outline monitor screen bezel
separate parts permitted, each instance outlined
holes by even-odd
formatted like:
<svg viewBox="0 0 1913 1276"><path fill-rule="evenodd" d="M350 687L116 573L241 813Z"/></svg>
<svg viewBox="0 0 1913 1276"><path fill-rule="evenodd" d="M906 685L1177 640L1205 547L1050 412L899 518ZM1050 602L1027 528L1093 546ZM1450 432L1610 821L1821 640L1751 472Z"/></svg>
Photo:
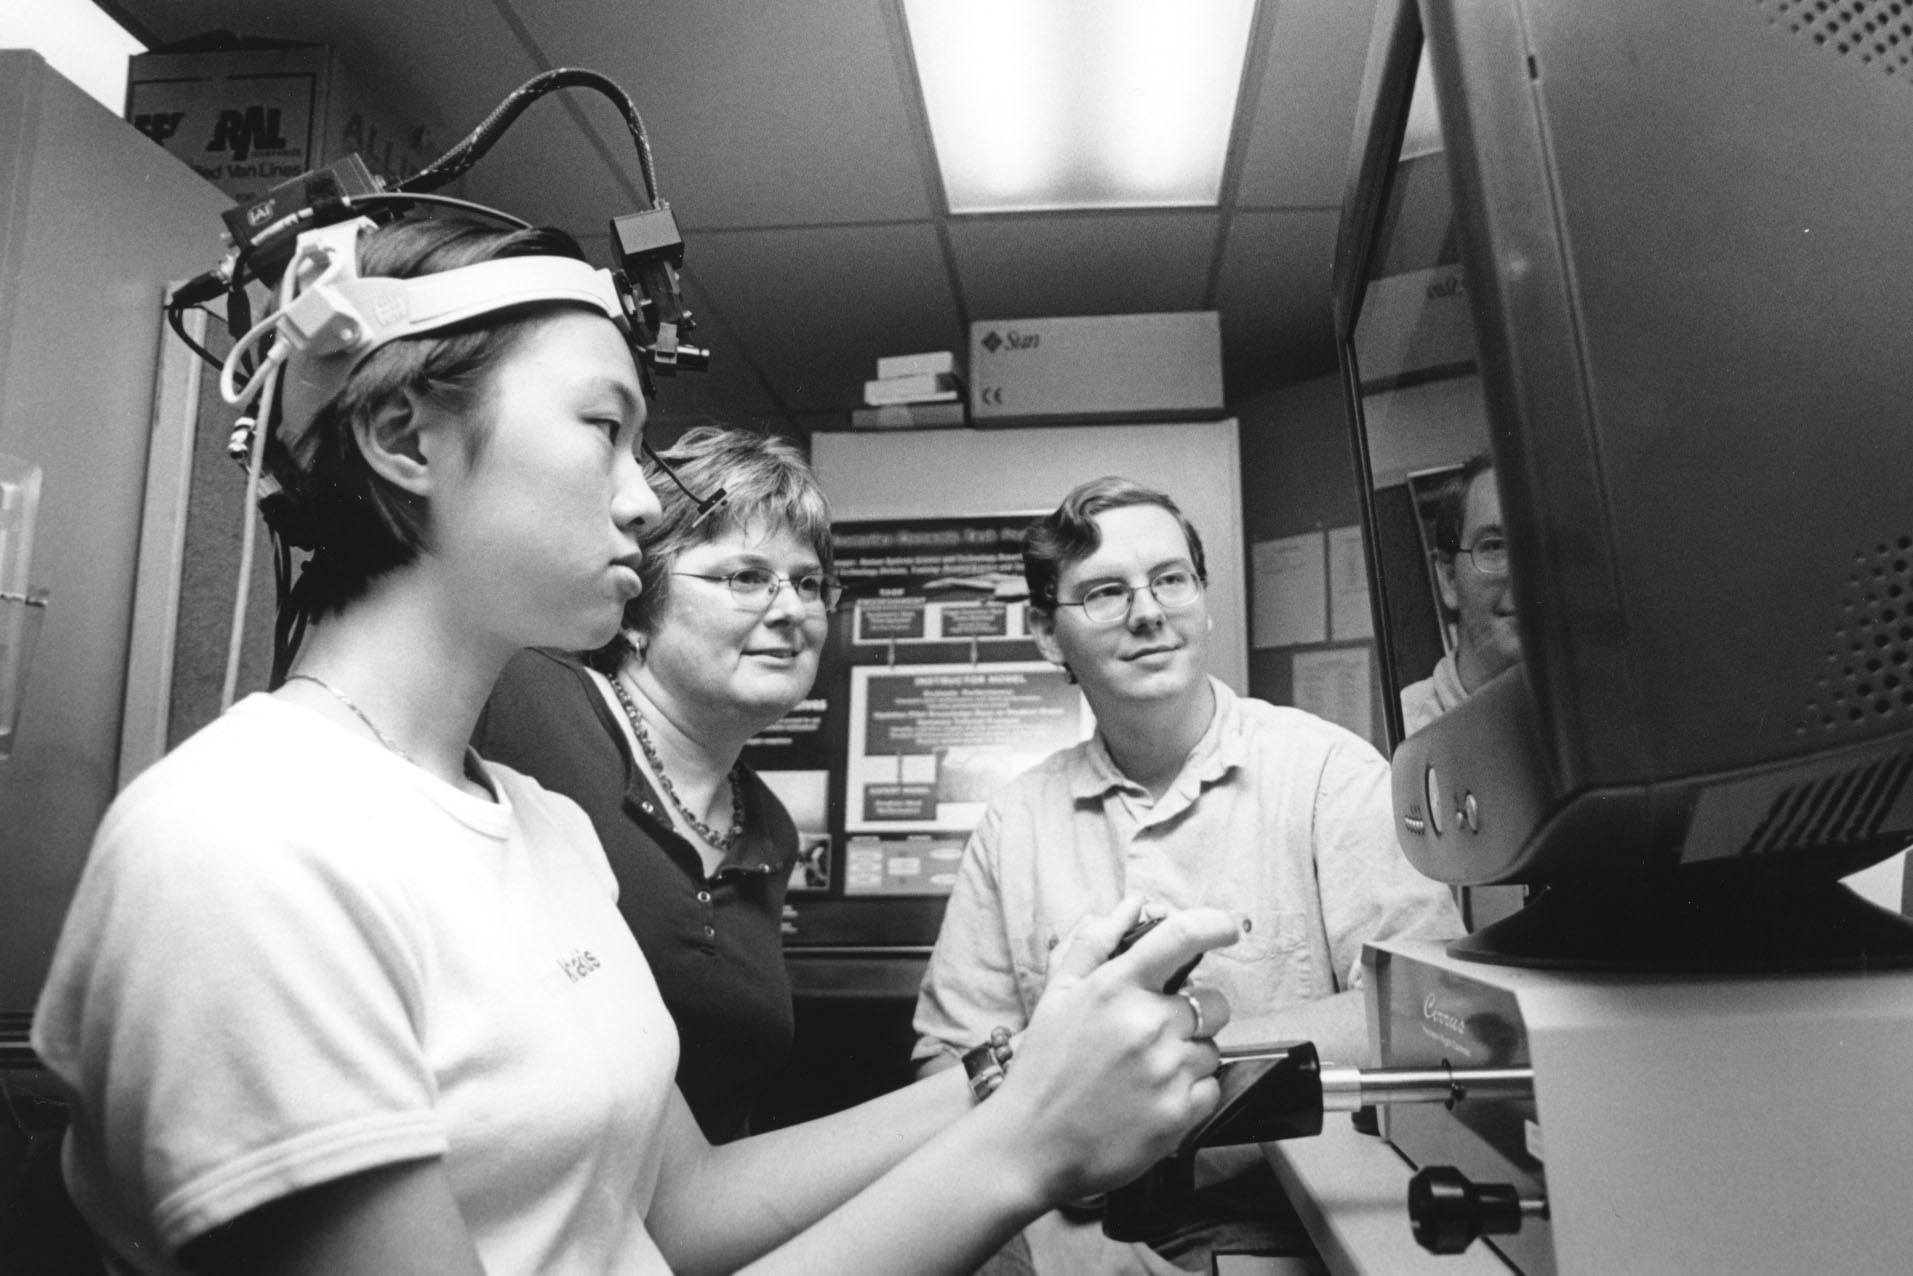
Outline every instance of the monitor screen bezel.
<svg viewBox="0 0 1913 1276"><path fill-rule="evenodd" d="M1394 184L1423 42L1421 19L1413 0L1383 0L1376 12L1353 135L1353 146L1337 244L1331 293L1336 341L1365 538L1374 545L1378 524L1355 340L1369 274L1377 249L1376 236ZM1397 690L1403 683L1392 638L1395 632L1391 601L1376 553L1369 553L1366 562L1387 741L1391 752L1404 738L1404 720Z"/></svg>

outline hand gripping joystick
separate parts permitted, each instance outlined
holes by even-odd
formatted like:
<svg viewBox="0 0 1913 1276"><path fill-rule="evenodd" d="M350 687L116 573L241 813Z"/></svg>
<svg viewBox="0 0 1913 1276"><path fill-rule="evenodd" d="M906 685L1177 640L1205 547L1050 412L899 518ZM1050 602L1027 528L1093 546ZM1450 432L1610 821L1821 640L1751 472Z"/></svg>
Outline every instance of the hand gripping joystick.
<svg viewBox="0 0 1913 1276"><path fill-rule="evenodd" d="M1321 1132L1324 1111L1320 1060L1313 1043L1299 1042L1259 1047L1226 1055L1216 1075L1222 1094L1215 1111L1188 1134L1175 1152L1149 1169L1140 1179L1107 1194L1102 1229L1112 1239L1133 1242L1156 1232L1164 1217L1187 1207L1194 1190L1194 1156L1203 1146L1227 1146L1317 1135Z"/></svg>

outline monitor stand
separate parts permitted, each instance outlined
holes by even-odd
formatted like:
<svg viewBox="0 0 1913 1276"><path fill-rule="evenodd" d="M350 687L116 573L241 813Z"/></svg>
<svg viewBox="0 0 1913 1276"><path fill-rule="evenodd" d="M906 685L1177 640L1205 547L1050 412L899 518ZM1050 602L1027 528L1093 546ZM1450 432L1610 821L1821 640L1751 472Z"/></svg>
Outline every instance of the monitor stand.
<svg viewBox="0 0 1913 1276"><path fill-rule="evenodd" d="M1448 953L1463 960L1536 968L1590 971L1700 973L1891 969L1913 967L1913 920L1874 905L1823 871L1739 871L1710 869L1652 876L1576 879L1550 884L1518 912L1450 944Z"/></svg>

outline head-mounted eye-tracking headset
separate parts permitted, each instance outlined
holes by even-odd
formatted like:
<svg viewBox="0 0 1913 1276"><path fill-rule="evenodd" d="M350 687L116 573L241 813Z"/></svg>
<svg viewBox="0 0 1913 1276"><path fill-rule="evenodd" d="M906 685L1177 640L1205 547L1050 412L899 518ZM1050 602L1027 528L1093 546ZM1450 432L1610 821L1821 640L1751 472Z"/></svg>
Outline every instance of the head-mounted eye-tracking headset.
<svg viewBox="0 0 1913 1276"><path fill-rule="evenodd" d="M530 304L573 304L600 312L630 338L632 327L629 306L612 273L571 257L539 255L497 259L412 278L360 276L357 266L357 240L375 227L369 219L361 218L303 233L281 280L281 300L275 311L239 338L222 365L220 387L225 401L242 409L260 397L262 414L301 467L310 451L305 435L318 411L344 388L353 371L373 352L392 341L440 331L492 313ZM722 488L703 497L691 491L647 443L644 451L696 506L700 523L725 497ZM273 343L242 386L237 383L254 350L270 334Z"/></svg>
<svg viewBox="0 0 1913 1276"><path fill-rule="evenodd" d="M243 416L229 450L243 464L265 437L277 436L298 463L308 449L300 446L316 411L343 387L363 358L389 341L428 333L518 305L554 302L579 304L605 314L627 336L647 398L656 394L653 377L709 368L709 351L683 340L697 326L677 287L684 249L672 211L658 196L649 143L634 103L614 82L594 71L568 68L543 73L512 92L471 133L432 164L388 189L355 155L314 170L235 206L225 214L231 250L222 265L175 289L166 314L179 338L220 370L222 395L235 406L253 405L266 430ZM544 256L503 259L405 280L361 277L357 269L357 241L371 228L422 207L446 206L523 230L529 224L504 212L431 192L471 169L531 104L554 90L588 88L608 98L626 119L650 207L610 220L616 271L601 270L567 257ZM235 347L223 361L192 339L182 324L183 313L223 294ZM267 320L253 325L245 286L252 280L278 285L278 302ZM678 483L706 518L723 494L699 497Z"/></svg>
<svg viewBox="0 0 1913 1276"><path fill-rule="evenodd" d="M669 205L659 197L651 153L643 122L630 98L610 79L590 70L567 68L542 73L512 92L468 136L428 166L388 188L355 154L300 175L228 210L224 215L230 249L222 264L175 289L167 304L168 317L178 337L216 367L222 361L191 338L180 321L184 311L225 295L227 327L235 339L251 327L245 285L256 280L272 286L282 275L306 232L363 217L382 223L421 207L448 206L522 229L529 224L501 211L437 193L436 189L468 172L532 103L557 89L588 88L608 98L623 116L633 140L648 207L610 219L616 293L631 324L628 331L647 395L655 394L652 377L708 369L710 352L685 340L698 327L681 294L677 272L683 263L684 245Z"/></svg>
<svg viewBox="0 0 1913 1276"><path fill-rule="evenodd" d="M542 73L518 88L449 152L388 189L355 155L303 174L225 213L230 248L221 264L171 291L165 307L169 324L188 348L221 370L222 397L244 411L227 451L248 468L248 508L272 485L262 470L268 438L281 442L295 471L306 471L314 449L308 436L316 413L342 390L365 357L392 341L422 336L517 306L554 303L584 306L617 324L631 346L644 394L655 395L654 377L709 368L709 352L684 340L697 326L678 289L684 247L669 206L658 197L649 145L637 109L617 85L597 72L568 68ZM443 206L525 230L530 224L507 213L432 192L471 169L532 102L557 89L587 87L610 99L630 129L649 207L611 218L611 239L617 270L598 269L574 258L550 255L504 258L406 279L360 276L357 247L363 234L398 217ZM275 577L280 595L271 685L283 679L304 628L302 609L290 601L294 547L274 527ZM221 705L231 705L236 691L256 519L246 518ZM234 348L223 360L186 331L185 313L222 296ZM725 501L723 488L700 497L645 443L644 453L694 505L701 523ZM255 281L276 288L276 303L265 321L252 323L247 287Z"/></svg>

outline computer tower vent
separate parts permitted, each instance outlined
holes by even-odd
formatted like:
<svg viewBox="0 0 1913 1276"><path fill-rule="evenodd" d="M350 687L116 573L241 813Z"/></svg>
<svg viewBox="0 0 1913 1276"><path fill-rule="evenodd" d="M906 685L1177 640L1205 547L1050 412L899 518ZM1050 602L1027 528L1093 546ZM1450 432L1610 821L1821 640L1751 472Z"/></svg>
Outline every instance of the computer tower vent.
<svg viewBox="0 0 1913 1276"><path fill-rule="evenodd" d="M1760 854L1811 848L1835 849L1860 845L1880 833L1882 823L1901 796L1913 766L1913 753L1879 759L1871 763L1787 787L1774 798L1763 820L1754 829L1743 847L1743 854Z"/></svg>
<svg viewBox="0 0 1913 1276"><path fill-rule="evenodd" d="M1770 25L1827 50L1855 60L1906 83L1913 84L1913 0L1756 0L1757 7L1767 14Z"/></svg>
<svg viewBox="0 0 1913 1276"><path fill-rule="evenodd" d="M1913 711L1913 536L1906 535L1854 552L1842 602L1842 613L1795 735L1859 730ZM1904 6L1913 12L1913 0Z"/></svg>

